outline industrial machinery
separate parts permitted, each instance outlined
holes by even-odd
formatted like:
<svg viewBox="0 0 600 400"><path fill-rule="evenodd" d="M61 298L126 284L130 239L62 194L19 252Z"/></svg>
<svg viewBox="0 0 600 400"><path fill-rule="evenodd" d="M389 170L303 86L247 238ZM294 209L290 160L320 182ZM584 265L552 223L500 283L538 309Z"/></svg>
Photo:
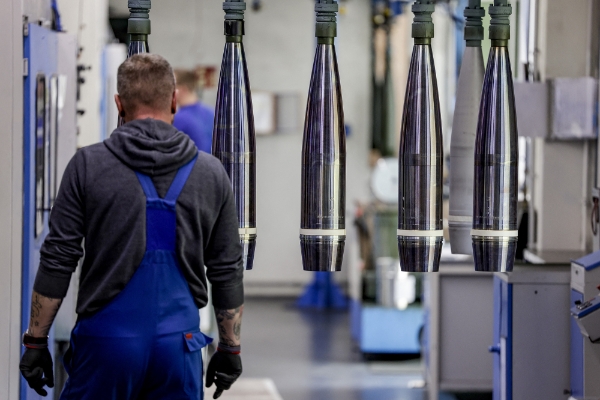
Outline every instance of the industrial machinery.
<svg viewBox="0 0 600 400"><path fill-rule="evenodd" d="M600 314L596 313L600 308L600 297L596 296L594 299L578 304L571 309L571 313L575 320L584 337L588 339L593 343L597 343L600 342Z"/></svg>
<svg viewBox="0 0 600 400"><path fill-rule="evenodd" d="M48 231L48 222L50 211L58 189L63 172L76 149L76 134L77 42L75 36L50 30L35 24L26 24L24 28L24 55L26 62L24 85L24 128L23 137L24 159L23 206L23 239L21 329L23 333L28 328L32 290L40 259L40 249ZM21 378L21 400L41 398L35 391L29 388L25 380ZM57 319L56 330L57 336L62 336L64 330L60 319ZM70 312L74 315L74 303L66 300L65 309L71 306ZM55 343L55 330L51 329L50 343ZM54 352L53 345L49 351Z"/></svg>
<svg viewBox="0 0 600 400"><path fill-rule="evenodd" d="M494 379L494 398L511 400L528 399L567 399L569 391L569 362L570 316L567 311L569 307L570 290L569 285L571 276L568 265L554 266L518 266L510 273L504 272L494 274L494 308L493 345L488 349L493 353Z"/></svg>
<svg viewBox="0 0 600 400"><path fill-rule="evenodd" d="M434 3L427 1L416 1L411 8L415 16L412 28L414 44L407 84L402 125L400 136L399 159L398 243L400 264L403 271L412 272L438 272L443 241L442 194L443 149L440 110L436 75L430 39L434 36L434 28L431 16L435 8Z"/></svg>
<svg viewBox="0 0 600 400"><path fill-rule="evenodd" d="M451 255L449 250L444 245L439 273L426 275L424 285L423 307L425 318L423 341L424 372L429 400L439 400L441 392L471 395L465 398L485 398L493 389L493 356L487 350L493 335L494 318L493 275L474 271L472 257Z"/></svg>
<svg viewBox="0 0 600 400"><path fill-rule="evenodd" d="M350 289L351 299L350 303L352 336L363 354L372 357L406 354L418 355L421 351L420 339L423 325L423 310L421 306L421 297L422 277L416 274L401 271L397 254L398 158L383 158L378 160L372 172L370 182L371 190L375 198L366 208L359 211L355 223L359 230L361 254L364 264L362 271L351 271Z"/></svg>
<svg viewBox="0 0 600 400"><path fill-rule="evenodd" d="M466 46L463 56L457 89L451 141L450 162L450 206L448 219L451 249L454 254L473 255L471 232L473 217L474 155L474 150L484 73L484 68L481 42L484 37L484 29L481 21L486 12L481 6L481 0L470 0L464 11L466 21L464 31Z"/></svg>
<svg viewBox="0 0 600 400"><path fill-rule="evenodd" d="M346 235L345 222L346 200L345 196L346 184L346 143L342 97L334 41L336 34L336 14L339 6L335 0L318 0L315 5L317 46L309 91L302 149L301 220L300 239L303 267L307 271L341 271Z"/></svg>
<svg viewBox="0 0 600 400"><path fill-rule="evenodd" d="M256 220L256 150L253 109L245 55L242 40L244 33L244 11L247 4L242 0L234 0L223 3L225 14L225 31L226 41L223 57L216 104L212 154L219 159L225 168L231 181L238 214L240 242L242 244L245 270L252 270L257 237Z"/></svg>
<svg viewBox="0 0 600 400"><path fill-rule="evenodd" d="M597 311L600 279L600 252L595 252L573 261L571 265L571 313L573 317L571 321L570 372L571 381L570 390L573 400L584 400L596 398L600 398L600 381L597 374L600 369L600 346L597 328L600 315Z"/></svg>
<svg viewBox="0 0 600 400"><path fill-rule="evenodd" d="M489 33L491 41L491 45L483 87L475 147L473 205L473 253L476 271L511 271L514 263L518 237L517 220L518 172L518 138L511 66L507 47L510 36L509 17L513 10L507 0L496 0L489 10L491 20Z"/></svg>

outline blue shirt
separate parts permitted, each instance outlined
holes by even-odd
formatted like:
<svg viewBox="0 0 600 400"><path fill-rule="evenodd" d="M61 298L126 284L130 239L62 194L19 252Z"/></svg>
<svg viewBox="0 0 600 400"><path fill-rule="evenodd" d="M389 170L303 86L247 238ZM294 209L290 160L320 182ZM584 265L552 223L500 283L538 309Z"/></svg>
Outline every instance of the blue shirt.
<svg viewBox="0 0 600 400"><path fill-rule="evenodd" d="M174 118L173 125L179 130L187 134L194 142L199 150L211 154L214 117L214 111L199 102L194 104L180 107Z"/></svg>

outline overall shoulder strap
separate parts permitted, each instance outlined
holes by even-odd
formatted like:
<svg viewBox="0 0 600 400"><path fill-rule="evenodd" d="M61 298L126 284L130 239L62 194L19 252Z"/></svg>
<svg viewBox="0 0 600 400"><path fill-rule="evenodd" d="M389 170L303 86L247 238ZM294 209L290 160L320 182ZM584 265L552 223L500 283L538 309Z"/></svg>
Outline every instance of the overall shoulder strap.
<svg viewBox="0 0 600 400"><path fill-rule="evenodd" d="M139 172L135 171L136 175L138 178L145 194L147 199L149 200L154 199L158 199L159 197L155 187L150 177Z"/></svg>
<svg viewBox="0 0 600 400"><path fill-rule="evenodd" d="M169 201L176 201L186 183L198 157L197 154L191 161L181 167L178 171L164 199L164 200Z"/></svg>

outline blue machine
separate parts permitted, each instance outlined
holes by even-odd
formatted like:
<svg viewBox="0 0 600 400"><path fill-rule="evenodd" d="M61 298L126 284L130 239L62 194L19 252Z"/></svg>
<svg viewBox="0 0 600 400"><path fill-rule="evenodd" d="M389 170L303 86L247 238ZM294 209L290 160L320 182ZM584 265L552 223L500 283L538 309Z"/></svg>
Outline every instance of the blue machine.
<svg viewBox="0 0 600 400"><path fill-rule="evenodd" d="M351 324L351 330L352 336L359 346L361 352L365 354L418 354L422 351L420 337L424 319L423 308L419 305L413 305L403 310L383 307L376 304L366 304L354 299L350 302Z"/></svg>
<svg viewBox="0 0 600 400"><path fill-rule="evenodd" d="M573 317L571 321L571 356L570 360L571 392L572 399L600 398L600 379L598 379L598 371L600 371L600 344L591 342L589 338L583 335L578 324L594 307L585 307L579 310L576 306L586 304L585 300L595 299L590 304L597 304L599 299L595 298L599 293L598 286L600 282L600 252L595 252L572 262L571 267L571 313Z"/></svg>
<svg viewBox="0 0 600 400"><path fill-rule="evenodd" d="M495 277L494 282L494 317L493 339L495 344L490 347L490 352L494 353L494 400L499 399L512 399L512 375L511 371L513 350L512 347L513 326L512 328L513 316L513 309L512 294L513 286L503 281L499 277Z"/></svg>
<svg viewBox="0 0 600 400"><path fill-rule="evenodd" d="M569 356L568 345L570 338L570 322L568 313L570 296L569 286L570 276L569 267L529 266L515 269L512 273L496 273L494 277L494 312L493 345L488 349L494 354L494 382L493 395L494 400L515 400L526 399L531 400L568 399L569 387Z"/></svg>
<svg viewBox="0 0 600 400"><path fill-rule="evenodd" d="M24 82L24 123L23 238L22 291L22 307L21 330L26 331L29 322L30 304L33 286L40 259L40 248L48 232L48 219L53 202L57 192L60 176L59 157L70 157L74 151L73 127L75 123L74 109L60 113L61 107L74 107L76 89L74 81L76 42L65 34L52 31L34 24L28 24L24 34L24 57L28 63ZM42 399L39 395L29 388L25 380L21 378L21 400ZM61 65L66 62L74 65L63 66L69 72L61 71ZM54 343L54 329L50 334L50 344ZM64 51L73 52L67 57L61 57ZM54 346L50 345L50 352L54 353ZM63 127L60 123L61 119L66 123ZM54 396L51 388L48 396ZM62 159L60 164L66 164Z"/></svg>

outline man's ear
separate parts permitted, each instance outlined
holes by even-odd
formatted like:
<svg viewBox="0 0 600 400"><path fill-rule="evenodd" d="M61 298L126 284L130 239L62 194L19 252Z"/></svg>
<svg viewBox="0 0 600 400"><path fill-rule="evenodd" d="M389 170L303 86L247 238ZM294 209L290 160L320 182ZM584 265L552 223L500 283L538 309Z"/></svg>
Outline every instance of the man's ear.
<svg viewBox="0 0 600 400"><path fill-rule="evenodd" d="M177 104L178 90L176 89L173 93L171 106L171 110L172 114L175 114L177 110Z"/></svg>
<svg viewBox="0 0 600 400"><path fill-rule="evenodd" d="M115 101L119 114L120 117L123 118L125 117L125 112L119 95L115 93L114 97Z"/></svg>

